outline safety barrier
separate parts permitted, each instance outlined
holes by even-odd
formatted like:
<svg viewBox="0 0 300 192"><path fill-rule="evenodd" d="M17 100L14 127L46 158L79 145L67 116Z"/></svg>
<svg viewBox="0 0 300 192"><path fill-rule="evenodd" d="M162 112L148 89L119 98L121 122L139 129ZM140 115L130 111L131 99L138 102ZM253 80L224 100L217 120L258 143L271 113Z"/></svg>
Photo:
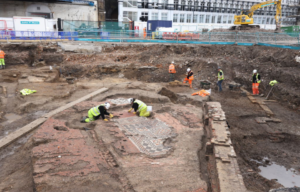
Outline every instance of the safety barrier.
<svg viewBox="0 0 300 192"><path fill-rule="evenodd" d="M62 32L42 31L6 31L0 30L0 40L70 40L70 41L74 40L78 40L78 32Z"/></svg>
<svg viewBox="0 0 300 192"><path fill-rule="evenodd" d="M224 44L222 45L234 44L246 46L251 46L255 44L269 46L292 49L298 49L300 47L299 40L299 33L268 33L260 32L256 33L234 32L155 32L154 37L152 32L147 32L132 30L113 30L91 31L79 31L73 32L50 32L16 31L0 31L0 41L37 41L35 40L41 41L45 40L48 41L84 41L107 42L121 42L144 43L165 43L188 44Z"/></svg>

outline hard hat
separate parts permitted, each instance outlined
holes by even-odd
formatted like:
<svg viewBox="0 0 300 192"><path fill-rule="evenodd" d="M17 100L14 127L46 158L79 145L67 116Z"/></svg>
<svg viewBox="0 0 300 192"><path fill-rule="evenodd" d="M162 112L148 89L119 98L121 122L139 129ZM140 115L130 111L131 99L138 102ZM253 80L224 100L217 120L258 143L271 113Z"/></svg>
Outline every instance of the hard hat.
<svg viewBox="0 0 300 192"><path fill-rule="evenodd" d="M134 102L133 101L133 98L129 98L128 101L130 103Z"/></svg>
<svg viewBox="0 0 300 192"><path fill-rule="evenodd" d="M219 67L218 65L218 69L221 69L220 65Z"/></svg>
<svg viewBox="0 0 300 192"><path fill-rule="evenodd" d="M172 64L174 64L174 61L172 61Z"/></svg>
<svg viewBox="0 0 300 192"><path fill-rule="evenodd" d="M189 68L188 67L187 72L190 72L192 70Z"/></svg>
<svg viewBox="0 0 300 192"><path fill-rule="evenodd" d="M257 70L255 68L253 71L253 74L257 73Z"/></svg>
<svg viewBox="0 0 300 192"><path fill-rule="evenodd" d="M105 108L108 109L110 108L110 103L106 102L105 104Z"/></svg>

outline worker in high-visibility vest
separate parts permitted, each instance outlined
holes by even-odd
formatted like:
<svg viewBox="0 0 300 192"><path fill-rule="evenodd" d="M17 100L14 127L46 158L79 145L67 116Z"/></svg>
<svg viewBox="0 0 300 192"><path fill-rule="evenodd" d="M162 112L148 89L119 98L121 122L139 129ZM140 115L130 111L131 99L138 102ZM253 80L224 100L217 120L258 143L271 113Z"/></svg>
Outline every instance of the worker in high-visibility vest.
<svg viewBox="0 0 300 192"><path fill-rule="evenodd" d="M259 85L261 82L261 78L259 74L258 75L256 68L254 71L253 69L252 81L252 85L253 95L259 95Z"/></svg>
<svg viewBox="0 0 300 192"><path fill-rule="evenodd" d="M147 35L146 27L143 29L143 34L145 40Z"/></svg>
<svg viewBox="0 0 300 192"><path fill-rule="evenodd" d="M151 112L147 111L147 105L143 102L139 100L134 98L130 98L129 100L128 98L129 103L133 106L132 107L128 112L131 112L134 108L134 112L132 113L137 114L135 113L139 112L139 116L142 117L149 117Z"/></svg>
<svg viewBox="0 0 300 192"><path fill-rule="evenodd" d="M89 122L97 120L101 116L104 121L108 121L108 119L104 117L106 116L104 115L109 115L111 119L113 116L112 114L107 112L107 111L110 107L110 105L107 101L105 104L102 104L98 106L91 108L88 112L88 117L84 117L81 121L82 122L90 123Z"/></svg>
<svg viewBox="0 0 300 192"><path fill-rule="evenodd" d="M0 49L0 69L5 69L5 61L4 60L5 56L5 52Z"/></svg>
<svg viewBox="0 0 300 192"><path fill-rule="evenodd" d="M193 71L189 68L187 70L187 74L185 79L184 79L183 83L186 83L188 80L191 90L192 88L192 82L194 79Z"/></svg>
<svg viewBox="0 0 300 192"><path fill-rule="evenodd" d="M221 67L218 67L218 74L217 79L218 77L218 82L217 83L219 88L219 92L222 92L222 83L224 80L224 73L221 69Z"/></svg>
<svg viewBox="0 0 300 192"><path fill-rule="evenodd" d="M174 62L173 60L169 67L170 80L171 81L169 82L174 81L174 76L175 78L176 71L174 63Z"/></svg>

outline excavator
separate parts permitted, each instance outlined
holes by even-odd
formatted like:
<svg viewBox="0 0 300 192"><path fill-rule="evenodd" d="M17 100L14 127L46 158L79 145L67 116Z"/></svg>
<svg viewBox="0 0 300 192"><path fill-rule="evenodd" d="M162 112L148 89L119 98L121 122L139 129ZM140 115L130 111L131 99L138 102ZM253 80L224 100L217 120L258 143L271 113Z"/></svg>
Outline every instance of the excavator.
<svg viewBox="0 0 300 192"><path fill-rule="evenodd" d="M275 14L276 27L275 31L278 31L280 28L281 21L280 21L282 16L281 11L281 0L270 0L268 1L254 5L248 10L242 10L240 15L235 15L234 18L234 24L238 26L233 26L229 29L234 30L244 30L256 28L260 28L260 26L258 25L249 25L254 23L253 18L254 12L258 9L274 5L276 5L276 16Z"/></svg>

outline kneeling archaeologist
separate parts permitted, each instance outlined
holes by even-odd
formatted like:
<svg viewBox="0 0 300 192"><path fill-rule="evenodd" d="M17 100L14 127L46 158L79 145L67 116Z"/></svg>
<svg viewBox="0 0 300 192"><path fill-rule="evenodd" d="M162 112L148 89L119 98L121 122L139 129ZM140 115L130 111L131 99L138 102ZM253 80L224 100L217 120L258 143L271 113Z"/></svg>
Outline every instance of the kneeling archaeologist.
<svg viewBox="0 0 300 192"><path fill-rule="evenodd" d="M97 120L101 116L104 121L108 121L109 120L105 118L105 115L109 115L111 119L113 116L112 114L107 112L107 111L110 107L110 104L106 102L105 104L102 104L98 106L91 108L88 112L88 117L83 117L85 118L80 121L83 122L89 123L89 122Z"/></svg>
<svg viewBox="0 0 300 192"><path fill-rule="evenodd" d="M131 112L134 108L134 114L137 114L135 113L140 112L139 116L142 117L148 117L150 116L150 112L147 111L147 105L143 102L134 98L132 98L128 99L128 100L132 106L132 108L127 112Z"/></svg>

